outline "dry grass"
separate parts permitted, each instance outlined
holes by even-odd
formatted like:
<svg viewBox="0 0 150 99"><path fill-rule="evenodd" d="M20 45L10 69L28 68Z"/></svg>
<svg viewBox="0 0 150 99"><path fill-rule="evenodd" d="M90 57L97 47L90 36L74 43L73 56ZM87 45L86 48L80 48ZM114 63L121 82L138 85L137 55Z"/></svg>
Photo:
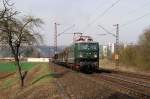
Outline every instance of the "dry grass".
<svg viewBox="0 0 150 99"><path fill-rule="evenodd" d="M132 72L136 73L147 74L145 75L150 75L150 70L146 70L138 67L132 66L121 64L120 63L118 69L122 71ZM106 60L108 59L102 59L104 60L100 60L100 68L111 69L116 69L115 63L112 61Z"/></svg>
<svg viewBox="0 0 150 99"><path fill-rule="evenodd" d="M0 81L0 99L38 99L48 98L52 99L49 97L55 97L57 98L59 96L54 84L52 78L50 70L48 66L48 63L44 64L41 64L41 63L34 67L29 71L25 80L25 87L23 88L20 87L19 83L18 76L15 74L4 79Z"/></svg>

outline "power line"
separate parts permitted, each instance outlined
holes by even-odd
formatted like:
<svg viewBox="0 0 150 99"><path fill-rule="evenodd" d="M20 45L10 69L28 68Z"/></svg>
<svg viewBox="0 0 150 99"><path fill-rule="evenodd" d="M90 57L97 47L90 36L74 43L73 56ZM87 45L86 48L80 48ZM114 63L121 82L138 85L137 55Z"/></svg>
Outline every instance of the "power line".
<svg viewBox="0 0 150 99"><path fill-rule="evenodd" d="M148 14L145 14L135 19L129 21L121 25L120 24L120 28L122 28L134 23L135 22L136 22L142 19L147 16L150 16L150 13L146 13ZM105 31L106 31L106 28L102 27L104 26L98 25L100 27ZM110 30L113 32L115 30ZM107 32L110 33L112 32Z"/></svg>
<svg viewBox="0 0 150 99"><path fill-rule="evenodd" d="M102 4L97 7L96 8L95 10L97 11L101 9L106 3L106 0L104 3L104 1L101 3Z"/></svg>
<svg viewBox="0 0 150 99"><path fill-rule="evenodd" d="M90 15L92 16L95 12L100 10L105 4L102 4L106 2L102 2L100 6L99 4L98 8L97 6L94 12L93 10L94 13Z"/></svg>
<svg viewBox="0 0 150 99"><path fill-rule="evenodd" d="M107 8L104 12L99 15L89 24L88 24L84 30L84 31L90 26L95 23L98 19L102 17L111 9L118 3L122 0L118 0L112 4L111 5L111 6Z"/></svg>
<svg viewBox="0 0 150 99"><path fill-rule="evenodd" d="M115 37L117 36L105 28L101 25L97 25L107 33L110 34Z"/></svg>
<svg viewBox="0 0 150 99"><path fill-rule="evenodd" d="M146 13L148 14L145 14L135 19L129 21L121 25L120 24L120 28L122 28L134 23L135 22L136 22L142 19L147 16L150 16L150 13ZM99 25L97 26L101 27L105 32L106 30L103 26ZM113 30L111 30L112 31L113 33ZM111 32L107 32L110 33L111 33Z"/></svg>
<svg viewBox="0 0 150 99"><path fill-rule="evenodd" d="M133 10L127 13L130 14L135 13L135 12L140 10L138 9L144 8L148 6L149 6L150 2L148 2L142 5L136 9Z"/></svg>
<svg viewBox="0 0 150 99"><path fill-rule="evenodd" d="M63 34L67 34L64 32L66 32L76 26L75 25L74 23L73 25L72 25L64 30L64 31L58 34L58 36L62 35Z"/></svg>
<svg viewBox="0 0 150 99"><path fill-rule="evenodd" d="M146 2L148 3L145 3L139 6L139 7L132 10L126 13L126 15L130 15L133 14L141 9L142 9L150 5L150 2ZM120 18L123 18L126 17L124 18L128 17L124 15Z"/></svg>
<svg viewBox="0 0 150 99"><path fill-rule="evenodd" d="M120 26L121 28L131 24L140 20L144 18L145 17L150 15L150 13L148 13L135 19L131 20L130 21L125 23ZM138 8L131 11L126 14L131 14L135 12L141 8L143 8L149 5L150 3L150 2L148 2L144 4L139 7ZM106 31L104 27L100 25L98 26L100 27L104 30ZM116 0L116 2L117 2L117 1ZM113 30L112 29L112 31L113 31Z"/></svg>
<svg viewBox="0 0 150 99"><path fill-rule="evenodd" d="M121 28L131 24L140 20L144 18L145 17L150 15L150 13L148 13L135 19L125 23L120 26Z"/></svg>
<svg viewBox="0 0 150 99"><path fill-rule="evenodd" d="M115 2L103 12L103 13L99 16L102 17L112 8L118 3L121 1L119 0L118 0Z"/></svg>

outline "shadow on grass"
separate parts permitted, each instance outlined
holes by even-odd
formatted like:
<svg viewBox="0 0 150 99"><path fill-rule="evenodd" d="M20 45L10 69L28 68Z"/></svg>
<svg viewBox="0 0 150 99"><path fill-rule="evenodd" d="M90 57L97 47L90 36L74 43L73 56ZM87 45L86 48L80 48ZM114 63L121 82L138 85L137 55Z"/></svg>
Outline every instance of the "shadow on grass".
<svg viewBox="0 0 150 99"><path fill-rule="evenodd" d="M69 72L67 71L63 71L65 72L57 73L53 72L55 73L51 73L41 76L31 83L34 84L47 77L57 78L61 78L63 76L67 73Z"/></svg>

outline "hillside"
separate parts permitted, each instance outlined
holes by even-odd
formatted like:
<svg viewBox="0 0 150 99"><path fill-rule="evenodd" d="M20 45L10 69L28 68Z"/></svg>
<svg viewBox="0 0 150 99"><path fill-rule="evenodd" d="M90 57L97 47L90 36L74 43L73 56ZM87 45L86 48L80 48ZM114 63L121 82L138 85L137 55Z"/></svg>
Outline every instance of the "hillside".
<svg viewBox="0 0 150 99"><path fill-rule="evenodd" d="M37 46L23 47L21 49L21 55L27 57L52 57L54 52L54 46L48 46L42 45L44 46ZM0 57L10 57L11 55L11 51L10 53L9 47L4 47L0 49ZM59 46L58 48L58 52L62 51L66 46Z"/></svg>

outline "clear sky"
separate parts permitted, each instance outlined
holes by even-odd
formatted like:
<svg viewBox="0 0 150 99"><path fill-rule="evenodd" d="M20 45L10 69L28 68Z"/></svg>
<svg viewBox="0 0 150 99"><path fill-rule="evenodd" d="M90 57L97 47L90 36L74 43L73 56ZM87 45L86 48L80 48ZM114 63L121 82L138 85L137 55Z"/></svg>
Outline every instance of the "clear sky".
<svg viewBox="0 0 150 99"><path fill-rule="evenodd" d="M97 26L100 24L101 25L111 32L115 33L115 27L112 26L117 23L120 24L120 41L123 42L128 42L128 43L137 41L139 36L144 30L144 29L149 27L150 23L150 14L135 22L132 22L136 19L146 14L150 13L150 0L121 0L109 10L106 10L114 3L119 0L11 0L16 3L15 4L16 9L22 12L22 14L27 15L31 15L36 16L42 18L45 23L43 27L40 31L44 38L46 46L47 45L53 45L54 39L53 41L54 35L54 22L56 22L60 24L58 27L58 33L62 32L67 28L75 24L75 27L67 31L67 33L78 32L83 32L87 34L85 35L91 35L95 40L100 42L100 44L106 44L109 42L113 42L116 40L111 35L103 36L99 36L96 34L103 34L106 32ZM58 45L67 45L71 44L72 40L72 35L70 35L64 34L59 37L58 41ZM128 22L131 23L123 27L122 25L128 23ZM103 15L104 11L106 11L107 12Z"/></svg>

